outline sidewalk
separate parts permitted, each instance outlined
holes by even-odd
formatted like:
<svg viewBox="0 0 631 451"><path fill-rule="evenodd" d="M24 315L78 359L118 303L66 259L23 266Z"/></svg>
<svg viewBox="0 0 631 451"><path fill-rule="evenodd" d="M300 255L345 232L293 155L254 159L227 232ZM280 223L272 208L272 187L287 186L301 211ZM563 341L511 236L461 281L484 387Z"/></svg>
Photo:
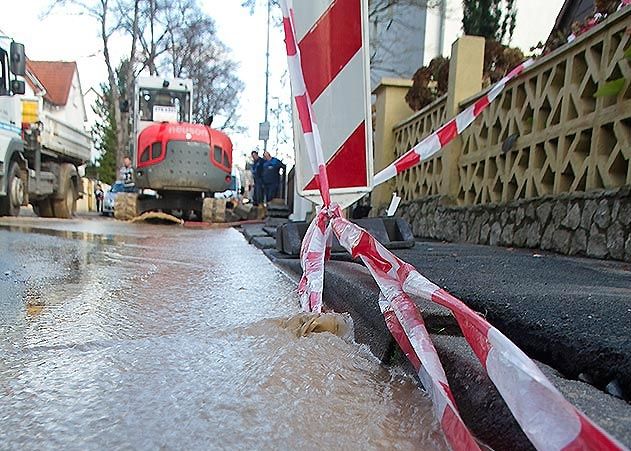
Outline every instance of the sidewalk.
<svg viewBox="0 0 631 451"><path fill-rule="evenodd" d="M582 380L627 400L631 400L631 263L570 257L538 251L452 243L418 242L412 250L394 251L400 258L414 265L423 275L461 299L485 317L530 356L553 367L569 378Z"/></svg>
<svg viewBox="0 0 631 451"><path fill-rule="evenodd" d="M418 241L413 249L393 251L402 259L412 264L425 276L458 297L483 315L532 358L541 363L541 368L565 397L624 444L631 446L631 323L631 267L629 263L569 257L538 251L453 243ZM531 449L506 406L462 337L453 317L444 308L416 299L444 366L462 415L475 434L495 449ZM336 255L326 266L324 301L329 308L350 313L355 323L356 341L368 345L375 356L386 363L407 365L386 328L377 303L378 291L376 284L366 269L346 255ZM244 235L297 280L302 273L299 260L288 258L271 247L270 228L265 231L244 226Z"/></svg>

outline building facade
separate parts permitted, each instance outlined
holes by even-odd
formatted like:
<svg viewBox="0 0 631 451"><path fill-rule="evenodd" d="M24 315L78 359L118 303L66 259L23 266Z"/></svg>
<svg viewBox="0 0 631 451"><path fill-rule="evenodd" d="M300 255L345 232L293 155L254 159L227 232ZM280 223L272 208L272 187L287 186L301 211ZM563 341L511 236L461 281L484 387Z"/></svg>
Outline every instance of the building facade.
<svg viewBox="0 0 631 451"><path fill-rule="evenodd" d="M405 0L395 2L391 0L370 0L369 4L371 77L372 88L376 87L382 78L411 78L417 69L427 64L436 56L449 54L452 42L461 34L462 7L460 0Z"/></svg>
<svg viewBox="0 0 631 451"><path fill-rule="evenodd" d="M27 94L43 96L43 109L54 118L83 130L83 125L87 120L86 111L76 62L52 61L39 61L27 60Z"/></svg>

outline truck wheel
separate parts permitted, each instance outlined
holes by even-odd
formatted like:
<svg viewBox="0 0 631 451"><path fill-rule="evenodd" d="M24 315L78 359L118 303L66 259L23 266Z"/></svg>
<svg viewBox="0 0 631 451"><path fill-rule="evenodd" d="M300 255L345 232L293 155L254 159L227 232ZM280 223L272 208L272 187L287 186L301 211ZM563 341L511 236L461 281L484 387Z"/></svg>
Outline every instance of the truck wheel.
<svg viewBox="0 0 631 451"><path fill-rule="evenodd" d="M47 218L54 217L54 215L51 202L49 198L45 198L32 204L33 210L36 215L40 217Z"/></svg>
<svg viewBox="0 0 631 451"><path fill-rule="evenodd" d="M58 218L69 219L76 213L76 197L75 188L71 178L68 176L62 191L62 199L52 199L52 208L54 217Z"/></svg>
<svg viewBox="0 0 631 451"><path fill-rule="evenodd" d="M114 205L114 217L119 220L130 220L138 216L138 195L135 193L121 193L116 195Z"/></svg>
<svg viewBox="0 0 631 451"><path fill-rule="evenodd" d="M0 216L18 216L20 211L20 207L24 199L25 187L21 178L20 169L17 163L13 162L10 167L7 183L7 195L0 199Z"/></svg>

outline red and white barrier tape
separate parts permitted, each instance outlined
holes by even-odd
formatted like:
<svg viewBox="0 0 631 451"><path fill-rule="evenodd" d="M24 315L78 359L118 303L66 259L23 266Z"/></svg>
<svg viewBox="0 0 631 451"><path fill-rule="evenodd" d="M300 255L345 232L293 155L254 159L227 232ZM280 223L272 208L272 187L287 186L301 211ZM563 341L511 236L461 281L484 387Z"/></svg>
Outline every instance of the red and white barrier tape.
<svg viewBox="0 0 631 451"><path fill-rule="evenodd" d="M389 330L414 367L424 387L432 399L436 418L438 418L447 440L453 450L481 450L460 416L457 408L443 368L417 306L406 293L401 293L389 301L384 298L380 301L380 306Z"/></svg>
<svg viewBox="0 0 631 451"><path fill-rule="evenodd" d="M303 311L320 313L322 309L322 297L324 278L324 267L325 261L329 259L332 239L332 231L330 226L328 226L328 219L325 211L321 211L311 223L302 242L300 258L303 274L299 283L298 291Z"/></svg>
<svg viewBox="0 0 631 451"><path fill-rule="evenodd" d="M463 303L425 278L412 266L400 260L364 230L341 217L339 207L330 208L329 184L319 135L310 98L306 90L296 38L291 0L280 0L291 83L310 162L325 205L311 224L301 246L301 263L304 271L299 287L304 311L321 311L325 262L331 249L332 229L341 243L354 257L361 257L377 282L385 299L383 312L389 329L418 372L423 384L432 397L437 414L449 443L455 449L479 449L458 413L442 367L418 309L407 294L412 294L439 304L451 310L459 324L465 337L525 433L538 450L620 450L625 449L567 401L563 397L530 359L501 333ZM487 94L375 176L375 185L382 183L436 153L467 128L502 91L507 83L534 62L529 60L516 68L494 86Z"/></svg>
<svg viewBox="0 0 631 451"><path fill-rule="evenodd" d="M285 35L285 41L292 92L295 100L301 126L306 145L307 152L313 173L318 181L318 185L325 207L330 205L330 197L328 177L318 128L315 120L312 103L306 88L301 63L301 58L296 36L292 0L280 0L283 17L283 24Z"/></svg>
<svg viewBox="0 0 631 451"><path fill-rule="evenodd" d="M438 152L464 131L486 108L490 103L498 97L508 82L519 75L527 68L533 64L535 60L529 59L516 67L492 87L489 92L433 133L424 139L390 165L375 175L374 180L374 187L429 158Z"/></svg>
<svg viewBox="0 0 631 451"><path fill-rule="evenodd" d="M500 332L462 302L424 277L411 265L402 261L388 250L363 229L347 220L338 217L331 220L332 227L341 244L355 257L361 257L387 299L395 299L399 291L420 297L448 308L454 315L460 326L464 336L482 364L524 432L538 450L621 450L625 448L592 422L581 412L568 402L526 355ZM415 340L405 331L412 344ZM417 352L422 364L427 364Z"/></svg>

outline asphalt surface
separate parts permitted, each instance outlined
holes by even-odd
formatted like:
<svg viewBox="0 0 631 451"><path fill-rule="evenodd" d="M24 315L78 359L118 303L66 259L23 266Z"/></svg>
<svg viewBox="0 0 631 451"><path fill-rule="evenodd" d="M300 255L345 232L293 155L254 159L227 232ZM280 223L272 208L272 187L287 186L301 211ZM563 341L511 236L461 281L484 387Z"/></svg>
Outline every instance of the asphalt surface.
<svg viewBox="0 0 631 451"><path fill-rule="evenodd" d="M394 251L400 258L412 264L425 276L458 297L479 312L530 356L551 366L568 378L582 380L627 400L631 400L631 264L622 262L568 257L547 253L487 246L419 241L413 249Z"/></svg>

